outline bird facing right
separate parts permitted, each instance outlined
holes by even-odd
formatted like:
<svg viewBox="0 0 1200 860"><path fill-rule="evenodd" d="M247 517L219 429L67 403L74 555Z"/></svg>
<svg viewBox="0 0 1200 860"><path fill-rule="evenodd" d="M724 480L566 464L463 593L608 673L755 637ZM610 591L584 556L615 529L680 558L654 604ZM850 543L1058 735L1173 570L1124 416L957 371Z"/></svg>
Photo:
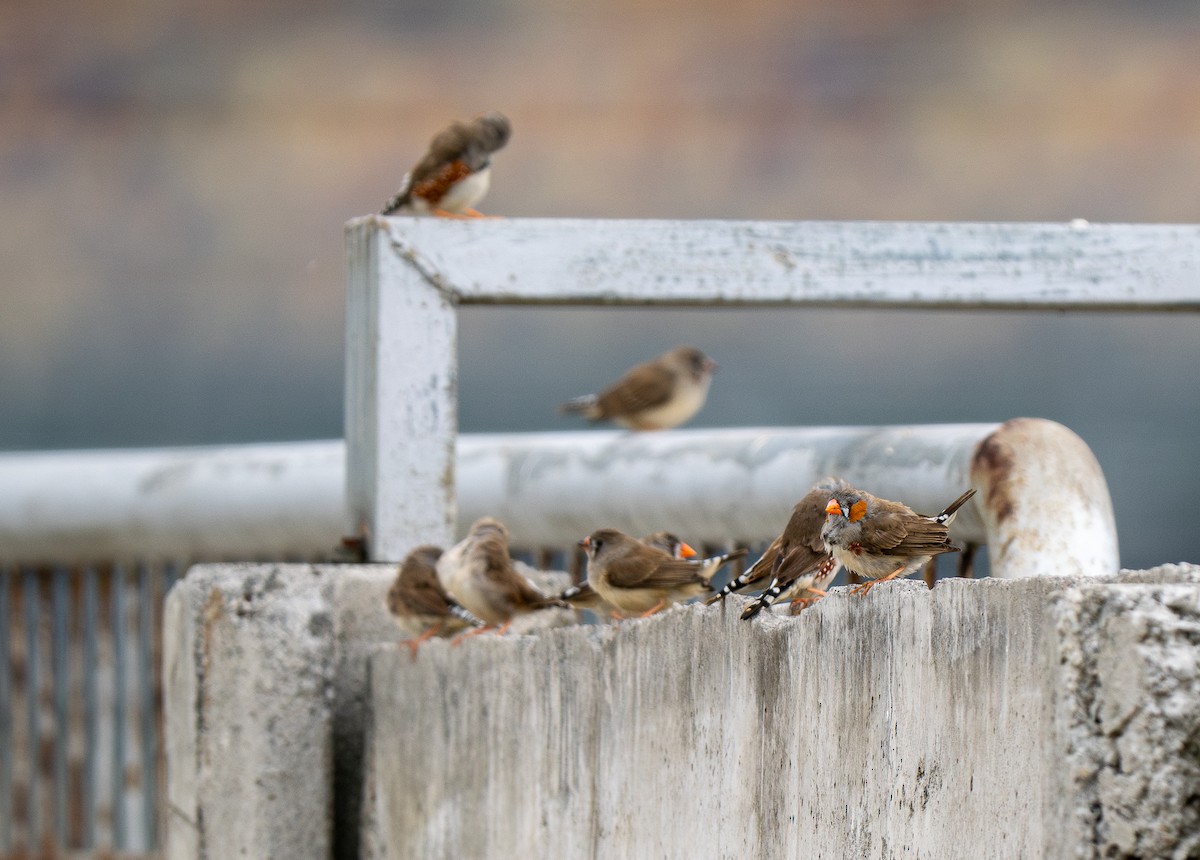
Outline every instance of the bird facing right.
<svg viewBox="0 0 1200 860"><path fill-rule="evenodd" d="M608 420L630 429L643 431L669 429L684 423L696 414L705 402L717 364L696 347L679 346L650 361L636 366L610 386L599 393L576 397L559 405L560 413L579 414L592 422Z"/></svg>
<svg viewBox="0 0 1200 860"><path fill-rule="evenodd" d="M482 217L473 209L486 194L489 188L491 155L507 143L511 134L511 123L502 113L490 112L467 122L455 122L432 139L425 155L404 177L400 189L383 207L382 214L386 216L399 212L430 213L445 217Z"/></svg>
<svg viewBox="0 0 1200 860"><path fill-rule="evenodd" d="M923 516L902 503L883 499L851 487L833 492L826 506L827 518L821 533L826 549L846 568L867 580L852 592L864 596L876 583L907 575L919 569L935 555L959 550L949 540L949 526L958 510L975 495L975 489L969 489L936 516Z"/></svg>

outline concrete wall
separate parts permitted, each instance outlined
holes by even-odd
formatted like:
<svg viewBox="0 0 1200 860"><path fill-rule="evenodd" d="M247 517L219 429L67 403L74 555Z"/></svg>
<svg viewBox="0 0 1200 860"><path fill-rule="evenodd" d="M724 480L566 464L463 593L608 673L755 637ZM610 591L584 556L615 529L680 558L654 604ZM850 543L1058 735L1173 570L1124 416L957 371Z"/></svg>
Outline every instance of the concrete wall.
<svg viewBox="0 0 1200 860"><path fill-rule="evenodd" d="M431 641L412 662L382 608L391 566L232 565L196 567L168 598L167 639L169 795L168 857L554 857L1038 857L1200 856L1200 686L1200 568L1174 565L1107 581L1062 579L947 581L931 592L915 581L881 586L861 601L840 591L800 616L740 623L736 601L724 610L691 606L618 627L570 627L527 636L478 637L457 648Z"/></svg>
<svg viewBox="0 0 1200 860"><path fill-rule="evenodd" d="M736 604L722 611L693 606L618 628L575 628L524 639L475 641L453 651L438 643L412 663L392 651L372 655L365 847L367 857L671 858L676 857L918 858L1192 856L1200 852L1200 712L1197 687L1200 598L1197 569L1159 569L1127 584L1050 580L946 581L930 592L914 581L878 588L864 600L838 593L797 618L776 617L750 624L738 621Z"/></svg>

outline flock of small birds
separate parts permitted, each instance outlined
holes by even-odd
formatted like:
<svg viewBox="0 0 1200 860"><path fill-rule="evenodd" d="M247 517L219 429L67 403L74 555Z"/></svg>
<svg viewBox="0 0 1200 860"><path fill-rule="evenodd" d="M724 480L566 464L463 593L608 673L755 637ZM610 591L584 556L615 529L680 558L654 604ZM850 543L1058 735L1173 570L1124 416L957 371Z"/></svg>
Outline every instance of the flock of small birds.
<svg viewBox="0 0 1200 860"><path fill-rule="evenodd" d="M935 516L920 515L902 503L877 497L835 477L819 481L797 502L782 532L757 560L718 591L711 586L714 576L725 564L748 554L745 548L704 558L674 533L657 532L638 539L611 528L600 528L578 541L587 556L586 580L557 594L546 594L516 568L510 554L508 529L494 517L476 520L463 540L448 550L422 545L406 555L386 599L389 608L412 638L407 640L415 658L419 645L433 636L467 637L490 631L504 633L517 616L547 608L585 609L619 619L649 616L673 604L704 596L709 605L743 589L763 589L741 614L747 620L784 598L801 610L821 598L842 567L863 580L851 593L864 596L877 584L916 572L938 555L959 550L949 542L949 526L957 511L976 493L971 488ZM405 177L397 194L383 207L384 216L399 212L453 217L483 217L474 208L488 191L492 154L507 144L512 126L502 114L493 111L465 123L456 122L433 138L426 154ZM706 400L716 363L695 347L680 346L636 367L599 393L574 398L560 405L559 411L640 431L667 430L694 417Z"/></svg>

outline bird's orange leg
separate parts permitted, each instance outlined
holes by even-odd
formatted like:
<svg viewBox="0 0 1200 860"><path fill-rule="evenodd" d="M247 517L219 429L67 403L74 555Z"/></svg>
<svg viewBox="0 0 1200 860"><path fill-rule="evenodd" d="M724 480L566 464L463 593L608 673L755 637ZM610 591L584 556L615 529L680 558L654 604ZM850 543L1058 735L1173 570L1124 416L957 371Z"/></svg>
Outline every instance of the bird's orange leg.
<svg viewBox="0 0 1200 860"><path fill-rule="evenodd" d="M470 220L481 216L477 213L474 215L453 212L440 208L434 208L431 213L437 217L458 220Z"/></svg>
<svg viewBox="0 0 1200 860"><path fill-rule="evenodd" d="M664 597L654 606L640 615L639 618L646 618L651 616L661 610L666 605L667 601L665 597Z"/></svg>
<svg viewBox="0 0 1200 860"><path fill-rule="evenodd" d="M490 623L485 625L463 633L451 640L451 647L456 647L469 638L491 631L493 627Z"/></svg>
<svg viewBox="0 0 1200 860"><path fill-rule="evenodd" d="M892 580L899 576L907 567L903 565L884 576L874 580L868 580L857 587L850 593L855 595L864 596L877 584L883 582Z"/></svg>
<svg viewBox="0 0 1200 860"><path fill-rule="evenodd" d="M412 661L416 660L418 650L420 645L441 631L444 623L440 621L427 628L418 638L404 640L410 651Z"/></svg>
<svg viewBox="0 0 1200 860"><path fill-rule="evenodd" d="M790 603L789 610L792 614L796 614L796 606L799 605L801 611L822 598L826 596L827 592L823 590L812 588L808 588L808 593L815 596L807 596L794 598Z"/></svg>

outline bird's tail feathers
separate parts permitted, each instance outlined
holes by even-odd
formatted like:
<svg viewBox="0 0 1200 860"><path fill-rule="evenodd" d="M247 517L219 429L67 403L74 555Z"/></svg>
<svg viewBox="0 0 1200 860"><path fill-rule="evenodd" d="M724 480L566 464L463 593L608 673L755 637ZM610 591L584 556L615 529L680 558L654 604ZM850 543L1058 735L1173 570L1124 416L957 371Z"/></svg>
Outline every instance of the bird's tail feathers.
<svg viewBox="0 0 1200 860"><path fill-rule="evenodd" d="M972 498L976 493L975 488L970 488L953 502L941 513L934 518L942 524L948 525L952 522L958 510Z"/></svg>
<svg viewBox="0 0 1200 860"><path fill-rule="evenodd" d="M475 627L485 627L485 623L459 604L452 602L449 606L450 613L461 620Z"/></svg>
<svg viewBox="0 0 1200 860"><path fill-rule="evenodd" d="M594 393L569 399L558 406L558 412L561 414L581 414L586 416L595 408L597 401L597 397Z"/></svg>
<svg viewBox="0 0 1200 860"><path fill-rule="evenodd" d="M723 601L725 597L740 590L759 578L757 568L762 559L761 558L741 573L734 577L716 593L704 601L707 606L719 601Z"/></svg>
<svg viewBox="0 0 1200 860"><path fill-rule="evenodd" d="M402 180L400 188L395 195L388 200L381 211L382 216L388 216L395 213L404 207L409 205L411 201L411 174L406 174Z"/></svg>
<svg viewBox="0 0 1200 860"><path fill-rule="evenodd" d="M729 562L743 557L748 554L748 548L742 547L726 553L700 560L696 563L700 568L700 574L704 581L706 586L711 589L711 581L720 568Z"/></svg>

